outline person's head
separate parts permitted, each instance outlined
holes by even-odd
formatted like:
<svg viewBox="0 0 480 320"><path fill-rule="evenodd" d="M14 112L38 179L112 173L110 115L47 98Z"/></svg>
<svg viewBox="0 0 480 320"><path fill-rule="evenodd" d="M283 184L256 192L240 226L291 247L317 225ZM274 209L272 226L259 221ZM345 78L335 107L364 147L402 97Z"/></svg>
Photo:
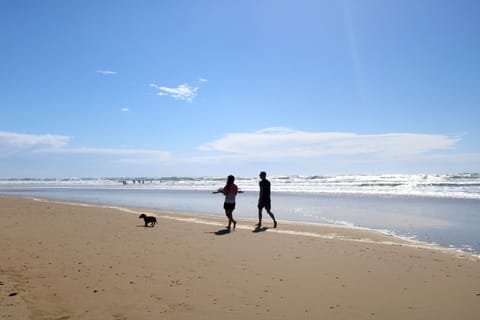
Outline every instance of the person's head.
<svg viewBox="0 0 480 320"><path fill-rule="evenodd" d="M261 179L265 179L267 175L265 171L261 171L259 175L259 176Z"/></svg>
<svg viewBox="0 0 480 320"><path fill-rule="evenodd" d="M229 186L233 184L235 180L235 177L233 175L229 175L227 178L227 186Z"/></svg>

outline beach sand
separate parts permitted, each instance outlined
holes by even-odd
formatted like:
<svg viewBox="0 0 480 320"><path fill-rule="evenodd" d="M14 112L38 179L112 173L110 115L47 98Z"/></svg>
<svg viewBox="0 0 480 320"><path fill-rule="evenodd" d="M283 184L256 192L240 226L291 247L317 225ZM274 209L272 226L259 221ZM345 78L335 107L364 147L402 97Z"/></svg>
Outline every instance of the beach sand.
<svg viewBox="0 0 480 320"><path fill-rule="evenodd" d="M279 222L279 228L253 232L253 221L239 220L237 230L230 233L221 232L227 218L182 214L149 210L86 206L49 201L6 197L0 197L0 319L342 319L480 319L480 264L477 258L467 255L415 244L376 232L338 227ZM140 211L157 216L158 224L153 228L145 228L138 217ZM272 226L267 216L265 226Z"/></svg>

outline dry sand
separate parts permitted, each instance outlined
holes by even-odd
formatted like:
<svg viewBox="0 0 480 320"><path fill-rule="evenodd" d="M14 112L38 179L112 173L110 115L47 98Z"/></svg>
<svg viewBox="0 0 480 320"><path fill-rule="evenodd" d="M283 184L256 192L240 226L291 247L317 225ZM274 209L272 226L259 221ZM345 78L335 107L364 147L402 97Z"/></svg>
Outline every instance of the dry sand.
<svg viewBox="0 0 480 320"><path fill-rule="evenodd" d="M390 319L480 319L480 263L475 257L414 244L374 232L335 227L280 223L277 230L269 229L263 232L253 232L253 221L239 221L237 230L230 233L219 232L227 221L219 217L197 216L137 209L124 210L97 206L86 206L18 198L0 197L0 319ZM156 215L159 223L153 228L144 228L138 217L140 210Z"/></svg>

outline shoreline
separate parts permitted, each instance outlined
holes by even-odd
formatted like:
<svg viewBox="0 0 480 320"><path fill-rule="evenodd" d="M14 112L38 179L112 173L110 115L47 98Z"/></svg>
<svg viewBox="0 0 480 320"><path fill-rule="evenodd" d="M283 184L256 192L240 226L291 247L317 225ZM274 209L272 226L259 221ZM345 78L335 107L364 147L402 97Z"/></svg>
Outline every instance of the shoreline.
<svg viewBox="0 0 480 320"><path fill-rule="evenodd" d="M458 255L431 247L413 247L392 236L346 227L280 223L279 228L255 232L249 220L240 219L236 231L229 233L221 232L226 222L225 217L197 215L147 209L148 213L156 215L160 220L154 228L145 228L136 215L146 209L115 207L11 197L0 197L0 242L6 259L2 259L0 284L0 317L40 319L149 319L153 318L198 319L255 317L265 319L317 318L342 319L476 319L480 311L480 262L467 254ZM264 226L271 226L267 219Z"/></svg>
<svg viewBox="0 0 480 320"><path fill-rule="evenodd" d="M378 243L384 245L393 245L419 249L430 249L454 255L460 258L466 258L480 261L480 254L464 251L458 248L448 247L441 246L435 243L430 243L394 234L390 231L386 230L380 230L352 225L329 224L325 223L282 220L276 220L283 226L289 226L295 229L320 229L324 232L319 232L295 230L285 230L285 228L266 228L267 231L280 234L302 236L315 238L364 243ZM35 201L79 206L84 207L112 209L138 216L143 213L148 215L152 215L161 219L167 219L207 225L223 226L226 223L211 221L225 220L225 218L217 215L200 212L196 213L173 210L164 210L149 208L139 208L124 206L116 206L97 204L54 200L31 197L25 199L31 199ZM237 230L255 230L256 219L243 217L235 217L239 223L237 223ZM364 237L339 235L336 233L342 230L349 234L362 234ZM338 231L335 233L325 233L325 230ZM264 217L268 222L270 217ZM380 241L379 238L387 237Z"/></svg>
<svg viewBox="0 0 480 320"><path fill-rule="evenodd" d="M380 229L358 226L351 223L339 223L333 222L325 223L309 221L301 221L276 219L282 224L302 226L304 227L313 226L324 228L352 229L353 231L357 230L363 232L385 235L401 241L406 246L431 249L448 252L460 256L464 255L472 257L474 259L480 260L480 253L470 248L465 248L441 245L434 242L423 241L414 237L398 234L394 231L386 229ZM0 194L0 197L10 198L9 197L25 199L32 199L36 201L43 201L64 204L69 204L73 205L115 209L122 211L132 211L131 214L170 212L177 215L184 215L191 216L195 218L208 217L214 219L223 219L225 215L216 213L209 213L201 211L185 211L173 209L161 209L146 207L137 207L126 205L113 205L90 202L85 202L73 200L64 200L31 196L13 195L4 195ZM256 224L256 218L241 216L234 216L238 221L251 221L251 225ZM309 236L319 237L319 235L311 234ZM281 229L276 232L285 233ZM270 218L266 215L267 222ZM308 236L310 234L304 233ZM246 227L248 230L250 227Z"/></svg>

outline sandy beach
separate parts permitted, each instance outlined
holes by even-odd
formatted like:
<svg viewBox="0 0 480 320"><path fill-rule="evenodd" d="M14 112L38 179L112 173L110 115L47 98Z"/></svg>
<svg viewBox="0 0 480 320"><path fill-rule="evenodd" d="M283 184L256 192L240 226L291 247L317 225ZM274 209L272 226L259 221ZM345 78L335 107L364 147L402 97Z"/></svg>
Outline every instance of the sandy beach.
<svg viewBox="0 0 480 320"><path fill-rule="evenodd" d="M478 319L480 315L480 262L476 257L406 241L371 231L338 227L280 222L278 229L271 229L271 221L265 220L266 230L254 230L254 221L240 220L235 231L228 233L223 231L227 219L218 217L193 215L130 208L117 208L8 197L0 197L0 319L9 319L437 319ZM156 216L159 223L153 228L145 228L137 216L143 212Z"/></svg>

